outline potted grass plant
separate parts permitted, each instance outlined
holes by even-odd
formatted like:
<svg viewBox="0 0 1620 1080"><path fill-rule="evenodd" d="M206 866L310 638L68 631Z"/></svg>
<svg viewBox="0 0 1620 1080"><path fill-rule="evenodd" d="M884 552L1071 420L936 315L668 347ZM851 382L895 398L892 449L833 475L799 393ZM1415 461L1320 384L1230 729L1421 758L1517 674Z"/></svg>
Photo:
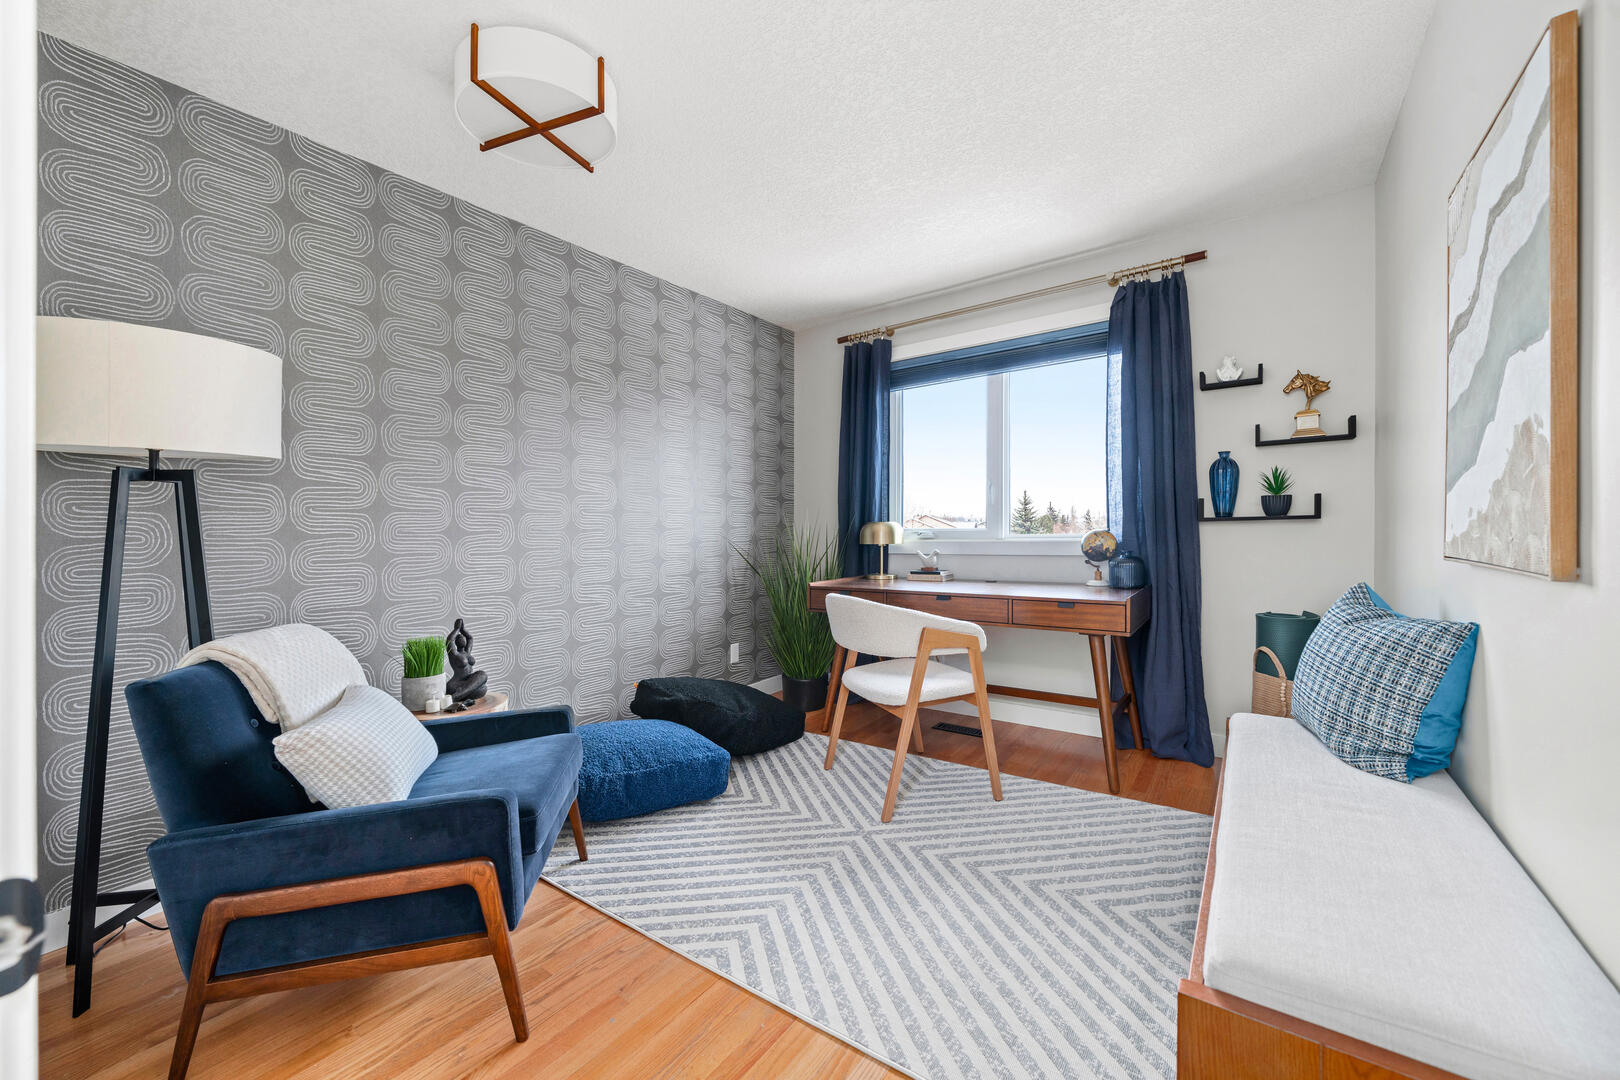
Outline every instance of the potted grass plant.
<svg viewBox="0 0 1620 1080"><path fill-rule="evenodd" d="M803 531L787 531L778 539L774 555L757 562L740 549L737 550L761 584L771 609L769 648L783 675L783 701L809 712L823 707L828 689L828 675L835 648L825 613L810 610L808 588L811 582L838 576L841 563L837 539L830 532L814 529Z"/></svg>
<svg viewBox="0 0 1620 1080"><path fill-rule="evenodd" d="M1271 470L1261 475L1260 482L1265 493L1261 497L1262 509L1266 516L1273 517L1287 516L1291 508L1292 496L1289 492L1292 486L1292 478L1288 472L1279 467L1274 466Z"/></svg>
<svg viewBox="0 0 1620 1080"><path fill-rule="evenodd" d="M413 638L406 641L402 647L403 671L400 698L409 710L417 712L430 711L426 707L428 703L446 695L447 675L445 670L446 646L444 638L433 636Z"/></svg>

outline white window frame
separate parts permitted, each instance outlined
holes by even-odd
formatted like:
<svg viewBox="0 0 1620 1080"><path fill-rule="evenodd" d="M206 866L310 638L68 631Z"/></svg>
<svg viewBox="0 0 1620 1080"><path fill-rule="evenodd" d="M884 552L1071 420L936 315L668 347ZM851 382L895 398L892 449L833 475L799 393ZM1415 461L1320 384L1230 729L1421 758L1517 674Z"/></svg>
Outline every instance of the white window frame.
<svg viewBox="0 0 1620 1080"><path fill-rule="evenodd" d="M1010 532L1011 445L1008 438L1011 372L986 376L986 526L982 529L904 529L900 551L937 548L945 554L1081 556L1080 537L1073 534L1018 535ZM1026 320L947 338L909 344L898 350L895 359L1004 340L1092 322L1108 317L1105 307L1066 311L1038 319ZM904 429L903 390L890 391L890 492L892 513L903 521Z"/></svg>

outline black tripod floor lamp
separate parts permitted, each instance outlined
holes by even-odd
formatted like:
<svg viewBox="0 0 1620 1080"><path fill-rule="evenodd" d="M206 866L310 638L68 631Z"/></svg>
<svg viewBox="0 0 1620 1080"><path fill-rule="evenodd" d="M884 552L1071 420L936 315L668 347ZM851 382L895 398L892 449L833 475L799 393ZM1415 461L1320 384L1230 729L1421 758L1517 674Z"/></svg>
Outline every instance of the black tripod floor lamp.
<svg viewBox="0 0 1620 1080"><path fill-rule="evenodd" d="M191 468L162 468L160 451L191 458L278 460L281 456L281 359L267 352L207 336L121 322L41 316L37 325L36 443L40 449L146 457L145 465L112 468L91 678L66 960L75 968L73 1015L89 1009L95 943L151 908L159 899L152 888L101 892L99 882L118 622L131 488L138 483L170 484L176 493L178 544L188 640L192 648L212 638L195 473ZM117 913L97 922L98 908L119 907Z"/></svg>

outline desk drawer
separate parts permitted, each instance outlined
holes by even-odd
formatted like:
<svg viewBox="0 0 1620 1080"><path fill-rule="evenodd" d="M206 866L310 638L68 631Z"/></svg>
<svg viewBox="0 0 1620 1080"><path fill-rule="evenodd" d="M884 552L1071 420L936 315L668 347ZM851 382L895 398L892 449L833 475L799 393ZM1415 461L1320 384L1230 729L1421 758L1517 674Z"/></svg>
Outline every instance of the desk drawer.
<svg viewBox="0 0 1620 1080"><path fill-rule="evenodd" d="M887 598L889 604L968 621L1004 625L1009 622L1009 601L1005 599L945 594L890 592Z"/></svg>
<svg viewBox="0 0 1620 1080"><path fill-rule="evenodd" d="M827 590L812 590L810 598L810 610L821 611L826 610L825 596L830 592L851 596L877 603L884 603L886 599L885 593L877 590L845 589L831 589Z"/></svg>
<svg viewBox="0 0 1620 1080"><path fill-rule="evenodd" d="M1123 634L1128 632L1126 622L1127 613L1124 605L1079 601L1013 601L1012 606L1012 621L1014 625L1070 629L1096 633Z"/></svg>

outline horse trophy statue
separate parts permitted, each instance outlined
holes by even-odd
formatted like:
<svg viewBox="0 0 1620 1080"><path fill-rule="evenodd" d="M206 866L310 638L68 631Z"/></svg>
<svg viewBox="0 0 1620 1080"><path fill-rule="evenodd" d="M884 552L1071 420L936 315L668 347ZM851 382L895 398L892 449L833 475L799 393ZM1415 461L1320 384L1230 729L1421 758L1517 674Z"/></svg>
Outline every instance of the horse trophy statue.
<svg viewBox="0 0 1620 1080"><path fill-rule="evenodd" d="M1296 375L1282 388L1285 395L1299 389L1305 393L1307 406L1295 414L1296 428L1291 437L1296 438L1325 436L1326 432L1320 426L1320 412L1311 407L1313 399L1331 388L1329 381L1296 369Z"/></svg>

